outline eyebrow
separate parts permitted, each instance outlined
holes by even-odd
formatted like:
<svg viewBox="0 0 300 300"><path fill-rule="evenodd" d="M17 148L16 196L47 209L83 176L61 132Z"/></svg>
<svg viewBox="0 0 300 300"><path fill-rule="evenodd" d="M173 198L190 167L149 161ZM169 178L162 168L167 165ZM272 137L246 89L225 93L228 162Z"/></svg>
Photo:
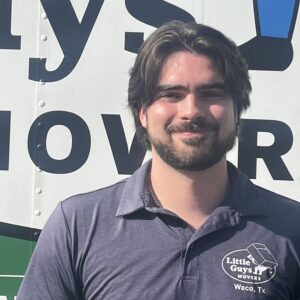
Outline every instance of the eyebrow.
<svg viewBox="0 0 300 300"><path fill-rule="evenodd" d="M227 89L224 83L220 82L218 82L214 83L202 84L196 87L197 92L198 91L214 89L219 89L225 91L227 91ZM172 90L185 91L189 89L185 86L181 85L171 85L165 84L167 85L162 84L157 87L156 92L158 93L167 91Z"/></svg>
<svg viewBox="0 0 300 300"><path fill-rule="evenodd" d="M227 90L227 89L224 83L220 82L215 82L217 83L203 84L201 85L196 89L201 90L218 89L225 91Z"/></svg>
<svg viewBox="0 0 300 300"><path fill-rule="evenodd" d="M180 90L184 91L188 88L182 85L160 85L156 88L156 92L158 93L167 91L172 90Z"/></svg>

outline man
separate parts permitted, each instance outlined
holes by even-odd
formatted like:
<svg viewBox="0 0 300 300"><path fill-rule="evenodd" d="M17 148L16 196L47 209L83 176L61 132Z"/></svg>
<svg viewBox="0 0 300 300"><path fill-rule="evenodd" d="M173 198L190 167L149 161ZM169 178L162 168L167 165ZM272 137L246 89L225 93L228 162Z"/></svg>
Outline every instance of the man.
<svg viewBox="0 0 300 300"><path fill-rule="evenodd" d="M160 299L165 300L214 299L300 299L300 238L299 227L300 205L296 202L270 192L254 185L232 165L226 161L226 153L233 147L241 114L249 105L250 84L246 65L235 44L218 31L206 26L173 21L156 30L142 46L131 71L128 98L140 139L152 152L152 161L146 163L131 177L109 187L93 192L72 197L59 204L44 228L19 293L18 300L27 299Z"/></svg>

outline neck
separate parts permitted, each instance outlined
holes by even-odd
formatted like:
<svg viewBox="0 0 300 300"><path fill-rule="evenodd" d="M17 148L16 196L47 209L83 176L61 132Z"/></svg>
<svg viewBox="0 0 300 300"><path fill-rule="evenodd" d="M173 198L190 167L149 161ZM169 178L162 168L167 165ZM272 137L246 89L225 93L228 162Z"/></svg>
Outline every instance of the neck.
<svg viewBox="0 0 300 300"><path fill-rule="evenodd" d="M192 228L196 229L200 228L207 218L218 205L222 202L225 197L228 183L227 164L225 157L209 169L201 171L187 171L177 170L166 164L154 151L153 153L151 172L151 181L154 193L159 200L163 208L171 211L187 222Z"/></svg>

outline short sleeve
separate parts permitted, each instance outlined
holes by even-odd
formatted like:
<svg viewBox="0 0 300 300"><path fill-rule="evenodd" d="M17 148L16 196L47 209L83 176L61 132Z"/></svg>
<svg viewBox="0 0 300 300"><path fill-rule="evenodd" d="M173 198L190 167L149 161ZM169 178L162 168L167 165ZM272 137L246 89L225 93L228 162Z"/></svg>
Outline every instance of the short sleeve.
<svg viewBox="0 0 300 300"><path fill-rule="evenodd" d="M72 240L67 222L60 202L51 215L43 229L40 236L28 267L17 297L18 300L31 300L40 299L47 300L53 299L60 300L73 299L71 300L81 299L80 294L80 284L76 276L72 256Z"/></svg>

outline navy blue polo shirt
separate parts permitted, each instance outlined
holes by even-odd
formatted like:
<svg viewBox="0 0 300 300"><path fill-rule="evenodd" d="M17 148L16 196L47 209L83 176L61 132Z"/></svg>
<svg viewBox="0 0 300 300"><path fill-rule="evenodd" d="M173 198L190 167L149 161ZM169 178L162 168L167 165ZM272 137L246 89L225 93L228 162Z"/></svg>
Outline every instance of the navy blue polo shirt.
<svg viewBox="0 0 300 300"><path fill-rule="evenodd" d="M256 186L243 174L228 162L228 169L230 181L230 192L222 204L217 207L199 230L194 231L182 220L173 213L157 206L151 196L147 179L151 162L148 162L130 177L111 186L92 192L71 197L58 205L45 226L40 237L19 293L17 300L54 299L71 299L132 300L136 299L185 300L195 299L214 300L220 298L225 299L300 299L300 204Z"/></svg>

